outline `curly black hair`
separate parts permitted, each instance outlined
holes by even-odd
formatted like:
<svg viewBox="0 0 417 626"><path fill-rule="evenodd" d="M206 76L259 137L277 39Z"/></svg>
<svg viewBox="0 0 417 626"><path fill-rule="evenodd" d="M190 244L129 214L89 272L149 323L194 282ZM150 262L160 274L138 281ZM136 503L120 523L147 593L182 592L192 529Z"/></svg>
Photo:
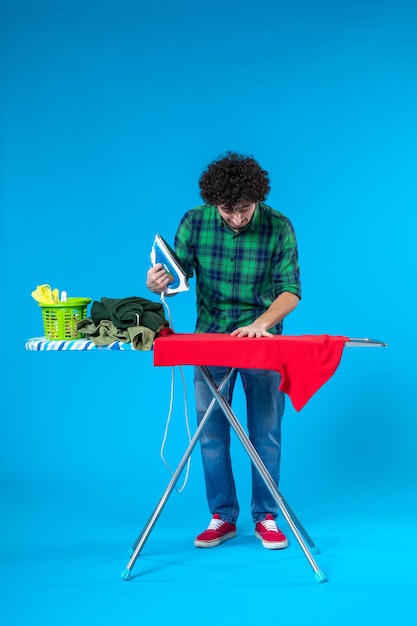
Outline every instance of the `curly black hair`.
<svg viewBox="0 0 417 626"><path fill-rule="evenodd" d="M200 177L199 182L201 197L206 203L216 206L220 205L230 209L243 200L257 202L265 200L270 190L268 173L264 171L253 157L229 151L209 164Z"/></svg>

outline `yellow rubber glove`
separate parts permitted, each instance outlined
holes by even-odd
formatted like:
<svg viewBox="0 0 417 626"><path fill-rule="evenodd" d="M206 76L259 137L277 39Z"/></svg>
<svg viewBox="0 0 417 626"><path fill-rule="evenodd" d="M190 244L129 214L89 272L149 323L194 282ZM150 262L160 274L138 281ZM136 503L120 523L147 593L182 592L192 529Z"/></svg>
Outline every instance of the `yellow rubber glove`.
<svg viewBox="0 0 417 626"><path fill-rule="evenodd" d="M36 287L38 288L33 291L31 295L35 300L41 304L51 304L59 302L59 293L57 289L51 290L51 288L48 284L44 284Z"/></svg>

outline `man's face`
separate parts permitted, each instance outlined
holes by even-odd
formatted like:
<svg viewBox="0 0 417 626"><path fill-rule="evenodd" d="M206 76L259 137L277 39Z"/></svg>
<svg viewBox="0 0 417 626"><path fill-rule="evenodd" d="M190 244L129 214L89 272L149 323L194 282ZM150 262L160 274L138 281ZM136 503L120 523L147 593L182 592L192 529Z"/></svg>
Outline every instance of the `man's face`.
<svg viewBox="0 0 417 626"><path fill-rule="evenodd" d="M231 207L226 207L223 205L218 205L217 208L221 216L230 228L237 232L238 232L249 223L254 213L256 206L256 202L242 201Z"/></svg>

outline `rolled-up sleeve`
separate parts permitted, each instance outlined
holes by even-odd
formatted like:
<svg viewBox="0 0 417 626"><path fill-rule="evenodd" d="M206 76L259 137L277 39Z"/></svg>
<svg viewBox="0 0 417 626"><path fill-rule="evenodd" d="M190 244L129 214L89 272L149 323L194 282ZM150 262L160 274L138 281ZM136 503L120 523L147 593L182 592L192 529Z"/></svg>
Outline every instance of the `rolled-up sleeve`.
<svg viewBox="0 0 417 626"><path fill-rule="evenodd" d="M182 218L177 230L175 237L175 251L181 262L189 278L193 277L196 262L195 255L195 250L193 241L193 237L196 231L196 226L193 222L193 211L188 211Z"/></svg>
<svg viewBox="0 0 417 626"><path fill-rule="evenodd" d="M276 247L276 251L274 255L272 271L273 293L275 298L283 292L289 292L294 294L301 299L301 289L300 272L298 258L298 248L295 233L290 220L286 219L283 227L277 239Z"/></svg>

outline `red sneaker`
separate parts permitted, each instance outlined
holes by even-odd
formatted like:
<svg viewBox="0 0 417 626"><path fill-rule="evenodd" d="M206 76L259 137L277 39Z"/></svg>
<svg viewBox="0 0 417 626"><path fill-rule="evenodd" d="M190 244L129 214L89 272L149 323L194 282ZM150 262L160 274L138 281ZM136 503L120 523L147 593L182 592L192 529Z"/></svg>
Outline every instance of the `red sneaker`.
<svg viewBox="0 0 417 626"><path fill-rule="evenodd" d="M271 549L282 549L288 547L288 541L285 535L279 530L273 517L271 514L267 514L265 520L258 522L255 528L255 536L262 541L263 548Z"/></svg>
<svg viewBox="0 0 417 626"><path fill-rule="evenodd" d="M217 546L223 542L236 536L236 525L221 520L219 514L215 513L207 529L196 537L194 543L195 547L208 548Z"/></svg>

